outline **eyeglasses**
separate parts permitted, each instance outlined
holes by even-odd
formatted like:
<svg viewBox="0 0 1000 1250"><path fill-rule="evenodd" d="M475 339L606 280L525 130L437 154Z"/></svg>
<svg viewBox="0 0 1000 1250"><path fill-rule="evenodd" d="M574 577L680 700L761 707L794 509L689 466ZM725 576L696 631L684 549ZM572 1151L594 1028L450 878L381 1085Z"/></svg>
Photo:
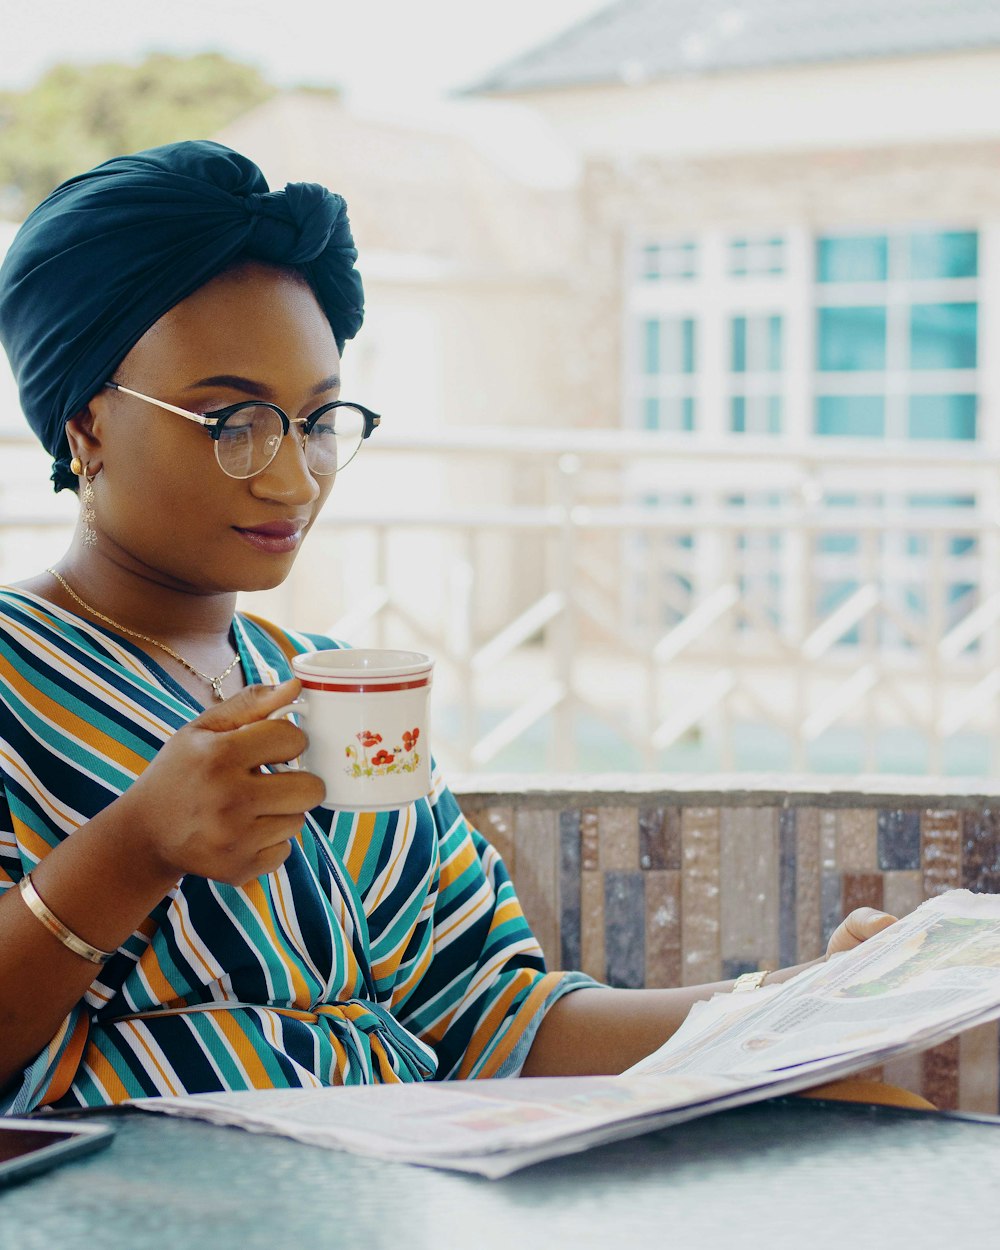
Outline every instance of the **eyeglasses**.
<svg viewBox="0 0 1000 1250"><path fill-rule="evenodd" d="M262 472L276 457L282 441L293 425L302 427L302 443L306 464L311 473L318 476L333 475L353 459L363 442L380 423L381 417L369 409L344 401L336 401L322 406L307 417L292 419L277 405L260 401L245 401L201 415L145 395L110 380L105 387L146 402L200 424L214 441L217 463L227 475L236 479L248 479Z"/></svg>

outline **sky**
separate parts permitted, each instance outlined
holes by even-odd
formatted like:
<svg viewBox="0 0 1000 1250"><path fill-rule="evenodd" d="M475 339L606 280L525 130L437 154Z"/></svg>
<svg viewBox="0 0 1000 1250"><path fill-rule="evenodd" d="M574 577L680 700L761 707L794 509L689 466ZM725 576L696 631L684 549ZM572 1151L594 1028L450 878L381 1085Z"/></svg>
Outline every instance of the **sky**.
<svg viewBox="0 0 1000 1250"><path fill-rule="evenodd" d="M504 0L500 3L477 3L473 0L188 0L86 0L3 0L3 55L0 59L0 90L29 86L46 68L61 61L137 60L150 50L186 53L214 49L261 67L267 77L283 87L302 83L339 86L360 106L403 106L408 99L429 100L472 82L497 65L546 40L607 5L610 0Z"/></svg>

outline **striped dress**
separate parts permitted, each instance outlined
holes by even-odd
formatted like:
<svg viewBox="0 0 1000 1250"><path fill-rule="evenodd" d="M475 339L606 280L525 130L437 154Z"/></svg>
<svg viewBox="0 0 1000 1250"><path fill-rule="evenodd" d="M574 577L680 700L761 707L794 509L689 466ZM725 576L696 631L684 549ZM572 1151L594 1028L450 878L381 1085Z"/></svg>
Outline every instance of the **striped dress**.
<svg viewBox="0 0 1000 1250"><path fill-rule="evenodd" d="M593 982L581 975L548 972L499 855L465 820L437 775L431 797L397 811L372 815L313 810L280 870L239 888L187 875L116 952L41 1054L0 1093L4 1113L111 1104L135 1097L211 1091L517 1075L544 1013L561 995ZM58 843L106 807L133 782L172 733L202 710L168 673L127 640L26 592L0 588L0 889L11 888ZM290 657L298 652L338 646L327 638L290 633L249 615L237 615L234 632L248 682L278 682L291 676Z"/></svg>

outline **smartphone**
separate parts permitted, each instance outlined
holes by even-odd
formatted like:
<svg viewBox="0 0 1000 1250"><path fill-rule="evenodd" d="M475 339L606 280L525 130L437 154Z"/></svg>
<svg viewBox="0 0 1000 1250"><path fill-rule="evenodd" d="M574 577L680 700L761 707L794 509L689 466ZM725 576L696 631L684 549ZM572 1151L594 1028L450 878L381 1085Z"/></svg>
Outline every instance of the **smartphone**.
<svg viewBox="0 0 1000 1250"><path fill-rule="evenodd" d="M85 1154L107 1147L114 1135L114 1130L106 1126L56 1120L0 1118L0 1186L15 1183Z"/></svg>

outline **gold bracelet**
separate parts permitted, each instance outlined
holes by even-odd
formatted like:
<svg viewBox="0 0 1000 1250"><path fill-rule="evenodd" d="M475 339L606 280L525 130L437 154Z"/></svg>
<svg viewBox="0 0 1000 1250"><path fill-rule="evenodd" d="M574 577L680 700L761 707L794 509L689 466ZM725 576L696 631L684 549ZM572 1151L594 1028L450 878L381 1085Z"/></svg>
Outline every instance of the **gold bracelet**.
<svg viewBox="0 0 1000 1250"><path fill-rule="evenodd" d="M110 959L115 952L105 952L89 944L68 929L49 909L41 898L33 884L29 873L22 878L19 884L20 893L27 907L46 929L73 953L94 964L103 965Z"/></svg>
<svg viewBox="0 0 1000 1250"><path fill-rule="evenodd" d="M732 992L745 992L755 990L761 987L767 975L769 970L760 970L758 971L745 973L736 978Z"/></svg>

